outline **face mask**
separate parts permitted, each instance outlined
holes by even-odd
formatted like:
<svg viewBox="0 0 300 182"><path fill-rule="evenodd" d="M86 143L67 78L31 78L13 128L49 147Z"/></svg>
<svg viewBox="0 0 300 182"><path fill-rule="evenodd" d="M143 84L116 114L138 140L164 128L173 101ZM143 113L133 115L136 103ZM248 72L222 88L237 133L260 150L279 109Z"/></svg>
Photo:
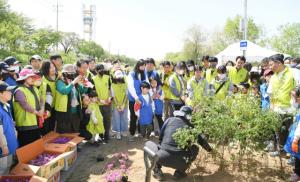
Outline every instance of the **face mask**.
<svg viewBox="0 0 300 182"><path fill-rule="evenodd" d="M189 66L188 69L190 71L194 71L194 67L193 66Z"/></svg>
<svg viewBox="0 0 300 182"><path fill-rule="evenodd" d="M221 80L225 78L226 76L226 74L218 74L219 79Z"/></svg>
<svg viewBox="0 0 300 182"><path fill-rule="evenodd" d="M20 68L19 66L13 66L12 69L13 69L15 73L19 73L21 69Z"/></svg>

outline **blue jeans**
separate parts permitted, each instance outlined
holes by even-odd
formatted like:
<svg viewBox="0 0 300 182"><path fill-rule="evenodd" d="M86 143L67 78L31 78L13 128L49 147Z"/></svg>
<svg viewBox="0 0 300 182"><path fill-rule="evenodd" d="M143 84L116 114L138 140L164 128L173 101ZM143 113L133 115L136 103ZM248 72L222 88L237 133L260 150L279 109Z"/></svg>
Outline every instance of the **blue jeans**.
<svg viewBox="0 0 300 182"><path fill-rule="evenodd" d="M126 108L121 112L120 112L115 108L113 108L112 123L112 130L118 132L124 132L128 131L128 107L124 107Z"/></svg>

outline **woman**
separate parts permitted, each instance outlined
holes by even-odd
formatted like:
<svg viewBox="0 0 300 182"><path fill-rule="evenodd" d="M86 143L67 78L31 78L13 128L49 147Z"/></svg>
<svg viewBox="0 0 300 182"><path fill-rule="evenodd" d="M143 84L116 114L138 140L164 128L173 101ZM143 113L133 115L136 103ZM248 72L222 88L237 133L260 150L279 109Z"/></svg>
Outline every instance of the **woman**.
<svg viewBox="0 0 300 182"><path fill-rule="evenodd" d="M141 90L140 85L142 81L146 80L145 71L145 64L144 60L140 59L136 64L133 71L131 71L128 75L127 82L128 80L128 97L129 101L130 119L130 125L129 129L130 131L130 135L129 140L132 141L133 141L133 136L135 135L136 129L137 116L135 115L134 106L135 102L140 103L139 98L138 98L141 93Z"/></svg>
<svg viewBox="0 0 300 182"><path fill-rule="evenodd" d="M47 128L47 131L54 131L56 118L55 117L55 109L54 109L56 97L56 87L57 73L56 73L54 64L47 60L42 62L41 71L42 77L43 75L42 82L43 82L42 85L47 85L46 88L50 87L51 97L48 93L46 98L44 98L45 102L45 104L50 104L51 109L50 107L51 112L50 113L50 117L46 119L44 124ZM46 96L45 94L42 95Z"/></svg>
<svg viewBox="0 0 300 182"><path fill-rule="evenodd" d="M14 108L14 115L16 123L16 127L18 131L18 136L19 146L23 146L35 141L41 137L40 130L38 126L38 119L43 118L44 110L41 104L41 100L40 98L39 91L34 85L34 79L35 75L32 69L23 69L20 73L17 81L19 85L15 92L13 104Z"/></svg>
<svg viewBox="0 0 300 182"><path fill-rule="evenodd" d="M87 88L82 85L82 82L84 78L80 75L76 77L76 71L74 66L70 64L63 65L62 73L62 77L56 81L56 97L55 106L57 125L57 133L70 133L79 132L81 113L81 106L82 108L81 99L81 94L87 92Z"/></svg>

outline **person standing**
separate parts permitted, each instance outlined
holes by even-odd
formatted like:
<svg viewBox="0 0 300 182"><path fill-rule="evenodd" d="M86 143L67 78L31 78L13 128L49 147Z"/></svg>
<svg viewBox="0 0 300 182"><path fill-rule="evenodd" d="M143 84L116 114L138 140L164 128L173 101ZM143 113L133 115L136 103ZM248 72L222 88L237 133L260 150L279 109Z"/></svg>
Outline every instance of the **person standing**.
<svg viewBox="0 0 300 182"><path fill-rule="evenodd" d="M13 87L9 87L5 82L1 81L0 82L0 175L6 174L9 170L9 169L13 162L13 156L15 152L18 147L18 143L16 135L17 134L15 128L14 123L11 112L10 111L10 105L7 103L12 99L12 95L11 91L15 88Z"/></svg>
<svg viewBox="0 0 300 182"><path fill-rule="evenodd" d="M186 98L185 93L185 86L186 84L184 78L185 70L185 65L181 62L176 65L176 69L174 74L170 77L169 81L171 96L170 100L171 110L172 115L175 110L179 110L184 104Z"/></svg>
<svg viewBox="0 0 300 182"><path fill-rule="evenodd" d="M216 68L218 63L218 59L215 57L209 57L208 60L209 64L209 68L207 69L205 73L205 77L209 84L210 84L213 79L217 76L217 72Z"/></svg>
<svg viewBox="0 0 300 182"><path fill-rule="evenodd" d="M87 92L87 88L83 86L82 82L84 78L80 75L76 77L76 71L74 65L70 64L64 64L62 71L62 76L56 82L56 96L55 107L57 126L56 131L59 133L72 133L79 132L80 128L80 121L82 117L81 113L82 105L81 95Z"/></svg>
<svg viewBox="0 0 300 182"><path fill-rule="evenodd" d="M244 67L246 60L247 59L243 56L238 56L236 59L236 63L235 67L232 66L228 66L227 68L228 72L228 76L231 82L234 84L238 85L243 82L247 82L248 80L248 72Z"/></svg>
<svg viewBox="0 0 300 182"><path fill-rule="evenodd" d="M141 89L141 82L145 80L146 80L145 71L145 64L144 60L140 59L136 64L133 71L129 72L127 79L129 105L130 117L130 123L129 130L130 132L129 141L134 141L134 136L136 131L137 125L137 117L135 114L134 107L135 103L140 103L139 98L139 94L140 96L142 92ZM139 127L138 130L139 132Z"/></svg>
<svg viewBox="0 0 300 182"><path fill-rule="evenodd" d="M163 107L163 113L164 121L172 115L171 113L170 104L171 92L169 86L169 79L172 74L172 66L170 62L168 61L164 61L163 64L163 71L160 75L160 79L162 83L163 102L164 106Z"/></svg>
<svg viewBox="0 0 300 182"><path fill-rule="evenodd" d="M105 68L103 64L97 64L96 67L97 75L92 78L93 82L94 83L96 92L98 96L100 108L101 113L103 117L103 122L105 131L104 136L104 140L106 143L108 142L111 128L111 114L112 116L111 109L111 104L112 100L111 93L111 81L109 76L105 74Z"/></svg>
<svg viewBox="0 0 300 182"><path fill-rule="evenodd" d="M42 60L41 56L37 55L34 55L30 58L29 63L32 67L33 70L36 71L40 71L41 67L41 64Z"/></svg>
<svg viewBox="0 0 300 182"><path fill-rule="evenodd" d="M35 86L34 80L35 74L32 69L28 69L24 68L20 73L20 77L16 80L19 84L19 85L14 94L13 105L14 115L16 123L16 127L18 132L18 140L21 147L35 141L41 137L40 129L39 128L38 123L39 118L43 118L44 113L44 109L41 104L41 101L39 91Z"/></svg>
<svg viewBox="0 0 300 182"><path fill-rule="evenodd" d="M267 92L270 96L271 106L270 104L270 109L275 112L279 113L282 121L280 129L276 133L275 146L277 146L277 151L271 153L271 156L275 156L279 155L283 145L287 138L288 134L288 130L291 125L293 121L293 113L294 109L291 101L292 97L291 94L295 87L296 83L292 70L288 67L284 65L284 60L283 62L284 56L281 54L275 54L269 58L269 64L270 68L274 73L270 80L269 86Z"/></svg>

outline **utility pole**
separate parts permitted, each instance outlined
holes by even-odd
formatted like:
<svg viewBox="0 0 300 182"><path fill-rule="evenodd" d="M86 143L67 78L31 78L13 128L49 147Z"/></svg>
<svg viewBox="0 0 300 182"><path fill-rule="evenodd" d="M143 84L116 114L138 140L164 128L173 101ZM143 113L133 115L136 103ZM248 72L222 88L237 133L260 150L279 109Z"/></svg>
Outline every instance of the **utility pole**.
<svg viewBox="0 0 300 182"><path fill-rule="evenodd" d="M243 38L246 42L247 40L247 30L248 26L247 28L248 23L247 18L247 0L244 0L244 16L243 21L244 19L243 24L243 31L244 29L243 34ZM243 50L243 56L246 56L246 50Z"/></svg>

